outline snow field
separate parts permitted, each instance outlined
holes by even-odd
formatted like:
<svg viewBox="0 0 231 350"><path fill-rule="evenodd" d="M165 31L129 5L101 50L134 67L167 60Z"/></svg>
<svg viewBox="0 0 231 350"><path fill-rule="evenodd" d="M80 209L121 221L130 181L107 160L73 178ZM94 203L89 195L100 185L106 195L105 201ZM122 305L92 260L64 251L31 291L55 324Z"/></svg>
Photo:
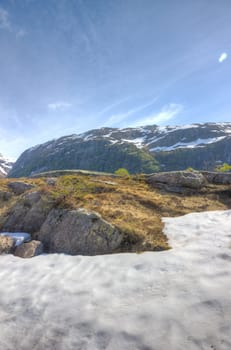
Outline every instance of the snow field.
<svg viewBox="0 0 231 350"><path fill-rule="evenodd" d="M58 254L45 255L25 260L10 255L0 256L0 349L9 350L40 350L44 349L55 350L119 350L189 350L208 349L231 350L231 235L231 211L216 212L195 213L176 218L164 218L165 230L173 249L169 251L138 254L123 254L89 257Z"/></svg>

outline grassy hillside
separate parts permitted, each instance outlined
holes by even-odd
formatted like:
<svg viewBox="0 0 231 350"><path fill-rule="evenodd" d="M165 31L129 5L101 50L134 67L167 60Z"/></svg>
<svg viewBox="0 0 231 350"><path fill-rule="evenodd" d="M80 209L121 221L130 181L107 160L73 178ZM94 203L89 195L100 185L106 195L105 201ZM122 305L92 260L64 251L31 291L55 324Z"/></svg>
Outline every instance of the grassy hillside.
<svg viewBox="0 0 231 350"><path fill-rule="evenodd" d="M54 178L55 183L51 184L46 177L35 178L31 179L25 178L19 180L35 185L35 188L28 191L41 191L43 196L53 200L54 207L67 208L79 208L83 207L100 213L102 217L119 228L126 234L122 245L120 251L130 251L161 250L169 248L166 236L163 233L163 225L160 217L172 217L181 215L192 212L212 210L223 210L231 207L231 201L230 196L231 186L210 186L204 190L194 195L188 196L176 194L172 194L150 187L142 176L134 176L125 178L115 177L108 175L100 175L96 176L87 174L79 174L75 175L67 175ZM0 230L1 224L7 216L9 210L23 195L17 196L12 193L10 198L5 198L4 193L10 193L7 183L16 180L10 179L0 179Z"/></svg>

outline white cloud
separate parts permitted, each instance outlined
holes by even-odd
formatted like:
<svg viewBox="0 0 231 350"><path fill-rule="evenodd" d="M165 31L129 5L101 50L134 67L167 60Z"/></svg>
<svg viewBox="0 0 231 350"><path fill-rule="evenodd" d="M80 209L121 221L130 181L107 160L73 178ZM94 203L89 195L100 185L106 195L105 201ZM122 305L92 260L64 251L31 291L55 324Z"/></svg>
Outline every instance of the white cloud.
<svg viewBox="0 0 231 350"><path fill-rule="evenodd" d="M228 54L224 52L224 53L221 54L219 58L219 62L221 63L225 60L227 59L228 55Z"/></svg>
<svg viewBox="0 0 231 350"><path fill-rule="evenodd" d="M0 27L1 29L5 29L10 30L11 28L11 24L9 18L9 13L5 10L2 8L0 8Z"/></svg>
<svg viewBox="0 0 231 350"><path fill-rule="evenodd" d="M67 102L59 101L56 102L48 104L48 109L55 111L58 110L63 110L71 107L73 105Z"/></svg>
<svg viewBox="0 0 231 350"><path fill-rule="evenodd" d="M9 12L4 9L1 6L0 9L0 29L10 32L16 36L16 38L21 38L25 36L26 35L26 31L25 30L21 28L17 28L10 20L10 16Z"/></svg>
<svg viewBox="0 0 231 350"><path fill-rule="evenodd" d="M182 112L183 108L183 105L179 104L172 103L163 107L160 112L157 113L141 119L135 122L133 125L140 126L144 125L161 124L166 122L170 120L181 112Z"/></svg>

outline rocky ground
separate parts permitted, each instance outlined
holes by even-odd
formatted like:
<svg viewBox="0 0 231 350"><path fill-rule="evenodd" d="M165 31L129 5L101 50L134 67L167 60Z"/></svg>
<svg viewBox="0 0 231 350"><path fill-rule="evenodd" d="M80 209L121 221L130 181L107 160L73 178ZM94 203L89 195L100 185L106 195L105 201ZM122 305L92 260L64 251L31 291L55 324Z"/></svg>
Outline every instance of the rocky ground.
<svg viewBox="0 0 231 350"><path fill-rule="evenodd" d="M163 231L162 217L172 217L194 212L213 210L223 210L231 208L231 174L224 174L204 172L173 172L127 177L119 177L85 172L59 176L52 171L52 176L48 173L38 178L10 179L0 179L0 232L6 233L0 240L0 252L4 253L14 252L17 256L30 257L44 251L50 253L65 253L73 255L92 255L122 252L164 250L171 247L166 236ZM24 242L22 246L16 248L14 239L6 237L8 232L25 232L31 234L31 242Z"/></svg>

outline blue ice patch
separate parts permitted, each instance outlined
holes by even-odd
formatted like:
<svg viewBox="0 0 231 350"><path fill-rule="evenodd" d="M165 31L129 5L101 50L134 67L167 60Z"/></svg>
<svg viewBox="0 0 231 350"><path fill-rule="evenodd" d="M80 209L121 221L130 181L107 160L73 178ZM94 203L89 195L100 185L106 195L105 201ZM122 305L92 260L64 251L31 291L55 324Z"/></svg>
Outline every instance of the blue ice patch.
<svg viewBox="0 0 231 350"><path fill-rule="evenodd" d="M18 246L25 242L29 242L31 239L31 235L29 233L21 232L13 232L15 233L9 232L2 232L1 234L0 232L0 236L7 236L13 238L15 242L15 246Z"/></svg>

